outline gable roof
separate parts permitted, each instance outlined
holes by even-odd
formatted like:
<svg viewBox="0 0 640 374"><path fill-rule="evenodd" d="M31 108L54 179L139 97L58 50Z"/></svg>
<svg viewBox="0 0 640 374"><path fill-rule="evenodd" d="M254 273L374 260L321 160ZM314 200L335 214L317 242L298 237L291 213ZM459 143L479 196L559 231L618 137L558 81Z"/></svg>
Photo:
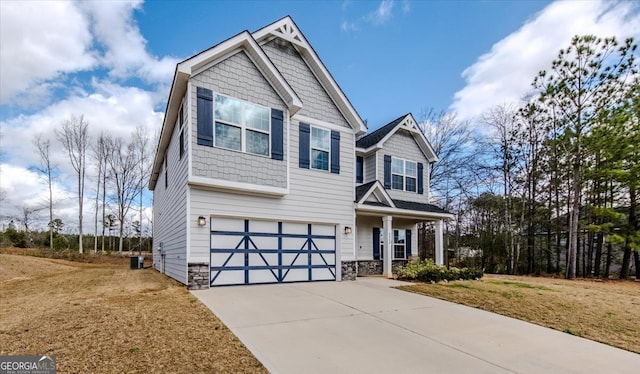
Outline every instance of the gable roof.
<svg viewBox="0 0 640 374"><path fill-rule="evenodd" d="M287 16L252 33L244 31L178 63L176 67L154 160L152 167L152 173L149 183L149 189L154 190L163 161L163 156L169 144L177 118L182 99L187 89L189 78L239 50L246 52L271 86L287 106L291 116L300 110L303 105L302 101L263 50L261 45L277 37L291 42L302 57L336 106L358 135L367 131L366 126L361 118L297 26L291 17Z"/></svg>
<svg viewBox="0 0 640 374"><path fill-rule="evenodd" d="M155 188L163 160L162 156L169 144L172 132L176 122L182 100L186 92L190 77L204 70L224 58L241 50L249 56L257 68L286 105L292 116L303 107L302 101L249 32L246 30L214 46L178 63L176 67L159 139L154 160L149 186L151 190Z"/></svg>
<svg viewBox="0 0 640 374"><path fill-rule="evenodd" d="M406 114L389 123L376 130L357 139L356 143L356 147L364 148L368 148L376 144L381 140L399 124L408 114Z"/></svg>
<svg viewBox="0 0 640 374"><path fill-rule="evenodd" d="M429 162L437 162L438 158L433 148L417 124L417 122L410 112L394 120L369 134L363 136L356 140L356 147L362 152L368 152L372 150L382 148L385 141L398 131L402 129L408 131L412 136Z"/></svg>
<svg viewBox="0 0 640 374"><path fill-rule="evenodd" d="M380 181L376 180L356 187L356 191L355 203L363 203L371 205L377 205L389 207L395 207L394 201L383 186ZM377 202L371 202L366 200L373 194Z"/></svg>
<svg viewBox="0 0 640 374"><path fill-rule="evenodd" d="M366 132L367 128L364 122L331 74L327 69L311 45L290 16L285 17L256 31L252 35L256 41L261 45L277 37L289 41L300 55L327 93L333 102L350 125L359 134Z"/></svg>

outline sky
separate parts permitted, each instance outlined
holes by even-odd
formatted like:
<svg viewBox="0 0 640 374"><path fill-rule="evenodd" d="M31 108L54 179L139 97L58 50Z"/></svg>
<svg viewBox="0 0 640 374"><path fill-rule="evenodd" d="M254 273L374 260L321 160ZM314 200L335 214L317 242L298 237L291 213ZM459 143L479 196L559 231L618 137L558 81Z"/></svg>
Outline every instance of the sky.
<svg viewBox="0 0 640 374"><path fill-rule="evenodd" d="M546 68L576 33L640 40L640 2L626 1L459 1L378 0L374 1L107 1L24 1L4 0L0 2L0 203L0 225L19 214L23 207L47 207L47 183L32 170L38 159L33 141L37 134L51 140L52 157L57 169L54 191L55 215L63 220L69 233L77 226L74 173L65 154L53 133L69 117L82 114L89 123L89 135L94 137L102 131L127 138L138 125L155 135L160 129L176 63L243 31L254 31L290 14L371 131L410 111L420 121L427 110L455 112L458 118L480 127L479 117L492 106L519 101L528 91L537 72ZM92 217L95 167L88 167L85 217ZM42 223L49 218L41 211ZM149 205L144 214L151 217ZM150 192L145 200L150 205Z"/></svg>

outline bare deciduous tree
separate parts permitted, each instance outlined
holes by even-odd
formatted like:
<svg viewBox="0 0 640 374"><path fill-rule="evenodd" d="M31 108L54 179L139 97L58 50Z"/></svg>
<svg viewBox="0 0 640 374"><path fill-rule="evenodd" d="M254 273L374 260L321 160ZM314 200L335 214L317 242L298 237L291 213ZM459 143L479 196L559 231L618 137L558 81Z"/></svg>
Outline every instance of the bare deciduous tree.
<svg viewBox="0 0 640 374"><path fill-rule="evenodd" d="M134 135L134 142L137 149L138 161L138 166L139 170L138 175L139 179L138 183L139 195L139 221L138 219L139 229L135 232L138 234L139 242L139 250L142 251L142 243L143 241L142 236L143 208L143 193L150 175L151 158L149 156L149 147L150 139L146 130L141 126L137 126Z"/></svg>
<svg viewBox="0 0 640 374"><path fill-rule="evenodd" d="M513 193L514 177L516 166L516 143L514 139L517 132L517 124L515 120L516 108L512 105L508 104L504 104L492 108L483 115L483 122L489 126L493 131L489 138L489 144L492 149L494 158L499 162L495 167L500 173L504 199L502 229L504 233L507 257L507 273L514 274L518 261L520 250L520 241L517 237L517 232L514 232L513 215Z"/></svg>
<svg viewBox="0 0 640 374"><path fill-rule="evenodd" d="M115 198L117 206L117 218L119 222L119 251L123 251L123 245L125 222L126 217L132 204L139 192L138 188L140 181L137 155L135 142L125 143L122 138L116 138L106 137L105 142L107 146L108 152L106 160L108 167L110 177L110 181L115 191Z"/></svg>
<svg viewBox="0 0 640 374"><path fill-rule="evenodd" d="M100 209L99 204L101 185L102 187L102 221L104 222L105 218L106 192L106 186L107 170L106 159L107 153L104 134L102 132L98 137L93 147L93 157L96 164L98 173L96 182L97 184L95 199L95 205L94 228L95 233L94 240L94 252L97 252L98 248L98 217ZM104 252L104 235L105 227L103 223L102 228L102 240L101 251Z"/></svg>
<svg viewBox="0 0 640 374"><path fill-rule="evenodd" d="M79 252L83 254L83 206L85 178L86 164L86 152L89 144L88 129L88 123L81 114L79 117L73 116L62 123L61 129L56 129L56 136L67 152L71 164L77 175L78 199L79 213L78 211L79 248Z"/></svg>
<svg viewBox="0 0 640 374"><path fill-rule="evenodd" d="M50 140L44 140L41 134L38 134L35 138L33 142L37 148L40 159L40 164L35 167L35 170L46 178L48 186L49 198L48 196L49 219L48 223L49 229L49 237L50 249L53 249L53 200L52 191L53 175L55 167L51 161L50 152Z"/></svg>

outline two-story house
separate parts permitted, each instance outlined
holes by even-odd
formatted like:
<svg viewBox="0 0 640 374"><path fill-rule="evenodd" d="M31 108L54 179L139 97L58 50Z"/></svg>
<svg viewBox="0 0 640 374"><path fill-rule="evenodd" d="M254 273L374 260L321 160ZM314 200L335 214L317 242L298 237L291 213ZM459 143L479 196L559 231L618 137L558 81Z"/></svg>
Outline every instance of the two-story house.
<svg viewBox="0 0 640 374"><path fill-rule="evenodd" d="M357 274L383 273L392 276L392 260L404 260L417 255L417 222L436 221L436 261L442 263L442 220L450 217L449 213L429 204L428 168L437 158L411 115L406 115L366 136L365 124L291 18L287 17L252 33L245 31L179 63L176 69L153 165L149 187L154 196L153 209L154 267L191 288L203 288L220 285L354 279Z"/></svg>

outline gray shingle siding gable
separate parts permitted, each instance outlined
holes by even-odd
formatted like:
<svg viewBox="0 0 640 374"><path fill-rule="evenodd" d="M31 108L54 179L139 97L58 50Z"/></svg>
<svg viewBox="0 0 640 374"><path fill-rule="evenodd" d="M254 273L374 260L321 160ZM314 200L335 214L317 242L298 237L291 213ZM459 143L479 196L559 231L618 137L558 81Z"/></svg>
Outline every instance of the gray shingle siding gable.
<svg viewBox="0 0 640 374"><path fill-rule="evenodd" d="M382 177L384 174L384 163L383 161L384 155L388 155L412 161L423 163L424 194L419 194L415 193L389 189L389 194L395 201L395 199L428 203L429 190L428 185L429 181L428 176L429 164L427 159L410 133L404 129L400 129L394 134L383 144L383 148L377 152L377 167L379 179L382 181Z"/></svg>
<svg viewBox="0 0 640 374"><path fill-rule="evenodd" d="M213 147L197 145L197 107L196 103L197 87L204 87L218 93L268 107L283 110L286 117L287 109L281 99L269 84L245 52L240 51L215 65L191 78L191 91L192 103L190 112L191 118L192 174L196 176L258 185L287 188L287 133L286 118L284 129L284 160L280 161L261 156Z"/></svg>
<svg viewBox="0 0 640 374"><path fill-rule="evenodd" d="M345 127L349 127L347 122L319 82L291 43L279 39L275 39L262 46L262 48L283 76L302 100L303 106L299 113L302 115Z"/></svg>

